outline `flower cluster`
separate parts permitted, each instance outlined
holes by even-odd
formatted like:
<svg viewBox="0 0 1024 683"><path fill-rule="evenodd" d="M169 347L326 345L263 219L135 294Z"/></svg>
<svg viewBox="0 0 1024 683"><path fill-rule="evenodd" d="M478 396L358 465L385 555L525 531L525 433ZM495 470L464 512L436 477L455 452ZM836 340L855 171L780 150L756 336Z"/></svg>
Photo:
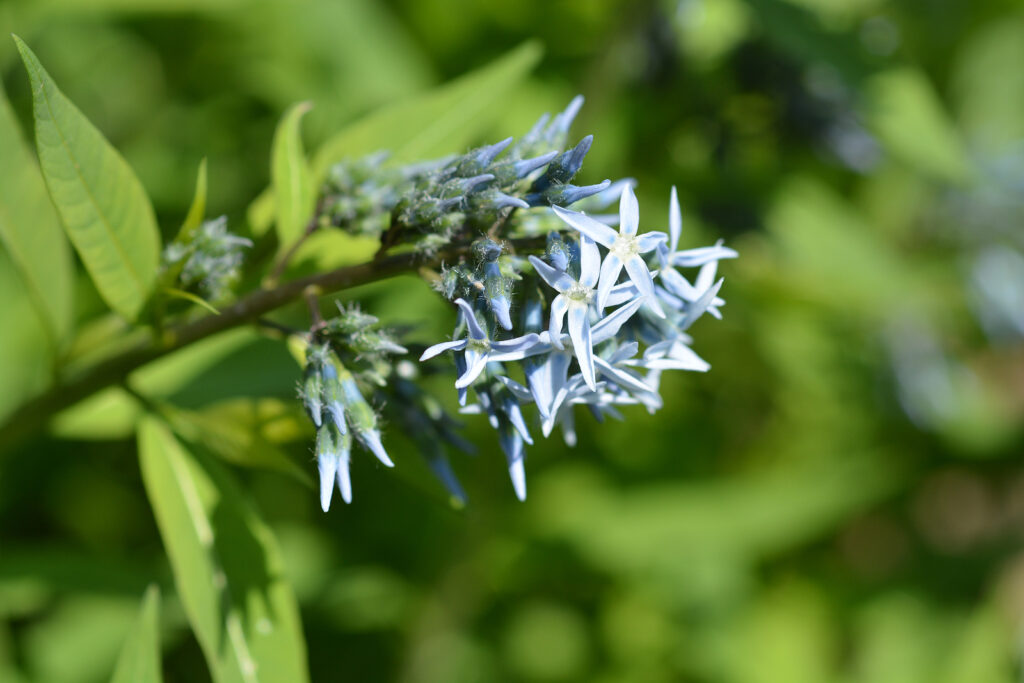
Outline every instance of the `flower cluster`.
<svg viewBox="0 0 1024 683"><path fill-rule="evenodd" d="M718 296L722 281L714 282L718 261L738 255L724 245L678 250L682 220L675 189L671 196L669 232L639 232L639 206L628 183L621 192L618 231L584 214L556 206L551 210L573 231L567 236L551 233L543 259L531 254L527 260L534 274L523 273L522 334L511 333L511 315L504 303L497 307L485 286L474 300L456 299L459 315L453 340L432 345L419 358L423 362L448 351L454 354L457 377L455 385L463 412L485 414L498 433L517 497L525 499L525 447L533 442L522 407L534 403L545 438L559 425L569 446L576 442L574 406L586 405L596 418L619 417L619 406L642 405L653 412L663 405L658 391L661 372L671 369L705 371L710 367L690 347L689 327L707 311L718 318L724 301ZM523 382L509 375L512 362L520 363ZM679 268L699 268L692 284ZM478 403L466 406L470 387Z"/></svg>
<svg viewBox="0 0 1024 683"><path fill-rule="evenodd" d="M544 117L517 143L510 138L448 159L405 167L389 167L383 154L335 165L321 197L319 223L381 238L381 254L393 248L411 249L426 261L439 250L455 255L434 274L435 287L458 311L453 338L423 350L420 361L452 354L460 413L484 415L497 433L517 498L526 498L525 449L533 444L532 419L546 438L558 427L569 445L576 443L575 407L585 405L596 418L617 417L622 406L639 405L652 412L663 406L658 384L665 369L705 371L710 367L692 349L688 329L704 312L721 317L717 262L738 255L721 244L680 251L681 211L673 188L668 232L639 232L639 208L630 180L585 186L571 185L593 140L591 135L561 152L583 98L577 98L555 118ZM353 436L391 467L381 445L376 416L363 398L361 386L388 419L415 442L432 470L458 504L467 499L446 456L445 446L472 453L473 447L458 435L459 423L416 383L422 374L445 371L438 363L417 364L391 358L406 351L396 338L378 329L376 319L356 309L340 308L338 318L313 323L302 395L316 429L323 506L326 511L336 480L346 502L352 498L348 464ZM599 212L618 199L617 216L571 210L568 205ZM698 269L691 280L684 269Z"/></svg>

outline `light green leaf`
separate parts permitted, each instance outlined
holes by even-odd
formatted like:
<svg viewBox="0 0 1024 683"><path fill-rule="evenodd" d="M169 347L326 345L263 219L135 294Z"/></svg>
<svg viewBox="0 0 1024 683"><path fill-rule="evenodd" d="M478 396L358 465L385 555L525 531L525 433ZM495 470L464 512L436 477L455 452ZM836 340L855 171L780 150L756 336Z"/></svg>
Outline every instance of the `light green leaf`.
<svg viewBox="0 0 1024 683"><path fill-rule="evenodd" d="M281 557L271 532L244 497L227 471L217 462L186 452L162 421L146 415L139 426L139 456L144 484L175 576L175 582L186 613L207 660L214 682L308 681L305 648L295 596L285 580Z"/></svg>
<svg viewBox="0 0 1024 683"><path fill-rule="evenodd" d="M200 296L177 288L170 287L166 287L161 290L166 295L175 298L183 299L195 304L203 308L209 312L216 315L220 315L220 311L215 307Z"/></svg>
<svg viewBox="0 0 1024 683"><path fill-rule="evenodd" d="M912 167L936 179L949 182L963 182L969 178L970 169L963 144L938 95L926 75L916 69L900 68L879 74L870 80L866 89L868 101L868 124L884 144L887 151Z"/></svg>
<svg viewBox="0 0 1024 683"><path fill-rule="evenodd" d="M13 112L0 85L0 241L17 267L33 303L40 313L53 347L69 333L72 317L72 285L73 266L68 246L36 163L21 135Z"/></svg>
<svg viewBox="0 0 1024 683"><path fill-rule="evenodd" d="M285 454L277 444L310 437L308 422L294 401L285 402L274 398L238 398L220 402L197 411L190 411L167 406L166 416L176 432L191 443L199 444L213 454L233 464L268 469L288 474L306 485L313 485L308 474Z"/></svg>
<svg viewBox="0 0 1024 683"><path fill-rule="evenodd" d="M277 207L276 226L280 245L286 248L300 237L313 211L315 199L314 185L302 145L300 125L301 119L311 108L309 101L295 104L287 111L276 129L272 146L271 176Z"/></svg>
<svg viewBox="0 0 1024 683"><path fill-rule="evenodd" d="M314 176L321 179L332 164L343 158L363 155L382 149L391 150L393 160L404 162L430 158L457 151L468 144L486 128L491 117L496 117L501 114L500 98L515 87L539 62L542 52L538 43L528 42L494 62L425 95L386 107L355 123L326 141L317 152L311 164Z"/></svg>
<svg viewBox="0 0 1024 683"><path fill-rule="evenodd" d="M137 621L130 632L119 657L112 679L112 683L160 683L163 679L161 670L158 620L160 592L156 585L151 585L145 593Z"/></svg>
<svg viewBox="0 0 1024 683"><path fill-rule="evenodd" d="M318 186L332 164L344 158L361 156L380 150L388 150L392 153L391 160L399 162L422 160L458 151L470 144L503 112L499 100L525 78L539 61L542 51L538 43L527 42L496 61L434 90L382 108L355 122L327 140L314 155L310 165L314 187ZM249 207L248 218L254 234L263 234L273 220L274 200L271 190L267 190Z"/></svg>
<svg viewBox="0 0 1024 683"><path fill-rule="evenodd" d="M207 159L203 158L200 163L197 175L196 187L193 200L180 231L180 238L190 241L190 237L200 226L205 216L207 196Z"/></svg>
<svg viewBox="0 0 1024 683"><path fill-rule="evenodd" d="M152 206L140 182L123 158L59 89L33 53L19 38L15 39L32 84L37 147L44 178L65 229L104 300L116 311L132 321L138 316L149 295L157 273L159 245L159 235Z"/></svg>

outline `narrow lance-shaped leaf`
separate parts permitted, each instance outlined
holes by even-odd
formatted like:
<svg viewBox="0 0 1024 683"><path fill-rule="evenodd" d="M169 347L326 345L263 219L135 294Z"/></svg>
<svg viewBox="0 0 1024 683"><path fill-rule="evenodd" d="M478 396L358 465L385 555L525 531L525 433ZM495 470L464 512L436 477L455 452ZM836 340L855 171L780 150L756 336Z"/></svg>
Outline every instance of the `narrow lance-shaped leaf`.
<svg viewBox="0 0 1024 683"><path fill-rule="evenodd" d="M499 59L431 91L379 109L348 126L327 140L313 156L310 166L314 187L318 186L331 165L344 158L356 157L382 150L391 151L391 160L401 162L421 160L463 150L503 113L499 99L518 85L539 62L542 50L536 42L527 42ZM268 189L253 202L248 211L248 218L254 234L261 235L268 229L274 218L274 189Z"/></svg>
<svg viewBox="0 0 1024 683"><path fill-rule="evenodd" d="M307 681L305 646L295 596L285 578L282 563L273 535L242 495L230 474L217 462L186 451L163 422L152 416L145 416L139 426L139 456L144 484L174 573L177 590L215 682Z"/></svg>
<svg viewBox="0 0 1024 683"><path fill-rule="evenodd" d="M102 297L116 311L132 321L138 316L150 293L157 273L160 240L152 206L140 182L124 159L61 91L25 43L14 37L32 84L37 150L47 187L67 233Z"/></svg>
<svg viewBox="0 0 1024 683"><path fill-rule="evenodd" d="M179 238L188 241L201 224L206 212L207 190L207 159L203 158L199 165L194 196L192 203L182 225Z"/></svg>
<svg viewBox="0 0 1024 683"><path fill-rule="evenodd" d="M174 241L179 244L186 245L191 243L205 216L207 193L207 160L203 157L198 168L195 192L192 202L177 236ZM162 272L160 284L160 288L164 294L171 296L180 296L179 291L174 286L186 263L186 259L180 259ZM199 297L190 294L179 298L185 298L193 301L204 307L211 306ZM217 313L216 308L211 311Z"/></svg>
<svg viewBox="0 0 1024 683"><path fill-rule="evenodd" d="M0 241L17 267L26 288L45 325L54 347L69 332L72 316L72 285L73 266L69 249L35 160L21 136L17 122L0 85Z"/></svg>
<svg viewBox="0 0 1024 683"><path fill-rule="evenodd" d="M161 669L159 635L159 607L160 593L157 585L151 585L145 593L138 617L120 653L112 678L110 683L160 683L163 679Z"/></svg>
<svg viewBox="0 0 1024 683"><path fill-rule="evenodd" d="M271 176L277 208L276 226L280 245L285 248L300 237L313 211L315 199L311 174L302 146L300 126L301 118L311 107L310 103L304 102L292 106L285 114L275 132L272 148Z"/></svg>

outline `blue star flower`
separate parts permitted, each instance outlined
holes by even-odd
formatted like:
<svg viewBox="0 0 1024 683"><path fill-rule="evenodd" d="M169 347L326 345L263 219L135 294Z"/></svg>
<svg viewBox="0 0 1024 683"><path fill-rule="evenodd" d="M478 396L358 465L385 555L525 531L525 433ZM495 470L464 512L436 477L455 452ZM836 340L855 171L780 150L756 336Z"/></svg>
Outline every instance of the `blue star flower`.
<svg viewBox="0 0 1024 683"><path fill-rule="evenodd" d="M639 223L639 207L632 189L627 185L623 190L620 200L620 226L618 232L584 214L553 206L556 214L572 227L609 250L601 267L600 280L597 290L597 307L600 312L605 308L608 296L624 266L629 277L641 294L649 299L648 304L656 314L663 315L663 311L655 298L653 278L641 254L653 251L668 237L662 232L649 232L641 235L637 234Z"/></svg>
<svg viewBox="0 0 1024 683"><path fill-rule="evenodd" d="M467 327L467 338L440 343L427 348L420 357L420 361L425 361L446 351L463 351L463 357L466 366L454 384L458 390L470 386L483 371L488 362L500 362L520 360L526 357L526 352L540 341L539 335L532 333L509 340L491 341L477 320L471 306L461 298L454 301L459 307Z"/></svg>

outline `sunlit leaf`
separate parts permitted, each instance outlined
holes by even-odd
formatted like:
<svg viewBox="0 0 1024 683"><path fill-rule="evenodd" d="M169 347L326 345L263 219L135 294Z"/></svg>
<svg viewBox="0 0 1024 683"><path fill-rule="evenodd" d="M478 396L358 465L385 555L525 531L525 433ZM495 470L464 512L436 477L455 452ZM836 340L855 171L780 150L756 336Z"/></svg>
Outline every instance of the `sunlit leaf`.
<svg viewBox="0 0 1024 683"><path fill-rule="evenodd" d="M867 84L868 110L868 123L884 144L887 151L918 170L940 180L952 182L962 182L968 178L970 171L963 144L932 84L922 71L908 68L889 70L874 77Z"/></svg>
<svg viewBox="0 0 1024 683"><path fill-rule="evenodd" d="M327 140L312 157L311 168L314 186L318 186L332 164L346 157L356 157L380 150L390 150L392 161L401 162L425 159L459 151L469 144L502 114L500 99L526 77L539 61L542 50L536 42L522 45L500 59L427 93L384 107L353 123ZM254 234L263 234L273 220L274 208L272 193L268 190L255 200L249 209L248 218Z"/></svg>
<svg viewBox="0 0 1024 683"><path fill-rule="evenodd" d="M35 160L26 145L2 87L0 85L0 242L16 265L34 304L39 310L54 348L68 332L71 324L73 266L69 249Z"/></svg>
<svg viewBox="0 0 1024 683"><path fill-rule="evenodd" d="M112 683L159 683L163 680L160 659L159 626L159 608L160 592L156 585L152 585L146 591L137 620L129 634L118 660L112 679Z"/></svg>
<svg viewBox="0 0 1024 683"><path fill-rule="evenodd" d="M215 307L201 297L193 293L173 287L167 287L162 290L165 295L175 298L183 299L203 308L214 315L219 315L220 311Z"/></svg>
<svg viewBox="0 0 1024 683"><path fill-rule="evenodd" d="M148 415L141 422L139 432L139 454L144 484L174 573L177 589L195 634L206 657L214 681L308 681L305 648L295 596L283 576L282 562L273 535L243 496L228 472L219 464L186 451L161 421Z"/></svg>
<svg viewBox="0 0 1024 683"><path fill-rule="evenodd" d="M169 407L167 417L177 433L191 442L200 444L213 454L236 465L263 468L285 473L308 485L312 483L309 475L286 455L276 444L309 437L306 421L296 401L288 403L272 398L258 399L239 398L221 402L196 411L181 410Z"/></svg>
<svg viewBox="0 0 1024 683"><path fill-rule="evenodd" d="M123 158L58 88L32 52L21 40L15 38L32 85L37 147L44 178L65 229L102 297L115 310L130 319L136 318L147 299L157 272L159 245L159 235L152 207L143 187Z"/></svg>
<svg viewBox="0 0 1024 683"><path fill-rule="evenodd" d="M285 114L278 126L272 144L271 176L277 211L276 223L279 243L286 247L300 237L312 213L315 200L313 179L302 147L300 124L302 117L312 108L310 103L304 102L292 106Z"/></svg>
<svg viewBox="0 0 1024 683"><path fill-rule="evenodd" d="M205 157L200 163L197 175L196 186L193 200L181 227L180 236L186 240L196 231L201 224L206 212L207 190L207 161Z"/></svg>

